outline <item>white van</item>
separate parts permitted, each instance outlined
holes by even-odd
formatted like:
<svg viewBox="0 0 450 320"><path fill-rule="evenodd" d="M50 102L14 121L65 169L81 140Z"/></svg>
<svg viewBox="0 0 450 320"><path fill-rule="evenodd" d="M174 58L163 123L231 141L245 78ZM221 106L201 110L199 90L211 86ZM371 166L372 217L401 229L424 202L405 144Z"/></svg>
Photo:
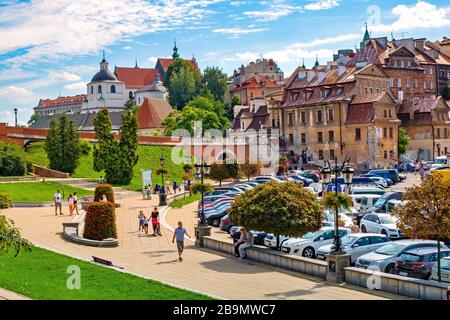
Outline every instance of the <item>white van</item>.
<svg viewBox="0 0 450 320"><path fill-rule="evenodd" d="M359 212L365 212L368 208L372 207L379 198L381 198L381 195L377 194L353 194L349 196L352 198L353 203L353 207Z"/></svg>
<svg viewBox="0 0 450 320"><path fill-rule="evenodd" d="M385 192L385 190L381 188L377 187L363 186L355 186L350 188L351 194L356 195L364 195L371 194L378 195L382 196Z"/></svg>

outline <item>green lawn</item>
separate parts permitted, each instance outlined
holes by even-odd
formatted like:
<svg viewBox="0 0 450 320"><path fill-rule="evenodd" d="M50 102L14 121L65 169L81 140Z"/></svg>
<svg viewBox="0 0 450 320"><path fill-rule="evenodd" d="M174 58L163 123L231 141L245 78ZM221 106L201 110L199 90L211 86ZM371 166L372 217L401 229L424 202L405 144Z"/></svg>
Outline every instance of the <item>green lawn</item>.
<svg viewBox="0 0 450 320"><path fill-rule="evenodd" d="M210 297L185 290L172 287L153 280L149 280L107 268L35 247L31 252L22 252L15 258L12 252L0 256L0 287L19 293L33 299L42 300L104 300L108 299L115 300L176 300L180 299L195 300L202 300L211 299ZM67 289L67 279L74 273L66 273L70 266L80 267L80 289Z"/></svg>
<svg viewBox="0 0 450 320"><path fill-rule="evenodd" d="M84 196L93 195L93 192L87 190L53 182L45 181L47 182L32 182L10 183L0 183L0 194L10 196L13 202L42 202L53 201L53 196L58 188L63 193L64 191L64 199L67 199L68 195L76 191L79 198Z"/></svg>
<svg viewBox="0 0 450 320"><path fill-rule="evenodd" d="M165 180L176 181L180 184L183 170L183 164L175 165L171 160L172 147L148 146L138 146L138 162L134 169L134 173L132 181L129 185L124 187L131 190L139 190L142 188L141 179L141 169L150 169L155 171L159 165L161 155L166 158L165 165L168 171L168 176L163 177ZM93 160L91 151L89 155L81 157L80 164L71 177L80 178L87 178L91 180L96 180L100 175L104 175L104 173L94 171L92 167ZM26 155L27 161L44 166L48 166L48 160L44 148L44 142L34 142L27 149ZM153 173L153 185L157 183L161 184L161 177Z"/></svg>
<svg viewBox="0 0 450 320"><path fill-rule="evenodd" d="M186 205L199 200L201 198L201 194L199 193L195 194L197 195L187 196L185 197L187 198L182 198L169 203L169 207L176 208L180 208Z"/></svg>

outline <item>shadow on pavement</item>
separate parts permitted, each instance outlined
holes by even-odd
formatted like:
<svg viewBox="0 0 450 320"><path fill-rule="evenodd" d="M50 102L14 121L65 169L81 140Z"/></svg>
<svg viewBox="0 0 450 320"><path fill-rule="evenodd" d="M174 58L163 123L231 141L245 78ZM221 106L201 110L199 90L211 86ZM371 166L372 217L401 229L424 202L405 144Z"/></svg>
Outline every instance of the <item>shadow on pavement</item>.
<svg viewBox="0 0 450 320"><path fill-rule="evenodd" d="M266 270L253 264L250 264L245 261L242 261L237 258L229 257L231 258L224 258L212 261L201 262L200 264L204 267L211 270L219 272L228 273L246 274L250 274L263 273L270 272L270 270Z"/></svg>

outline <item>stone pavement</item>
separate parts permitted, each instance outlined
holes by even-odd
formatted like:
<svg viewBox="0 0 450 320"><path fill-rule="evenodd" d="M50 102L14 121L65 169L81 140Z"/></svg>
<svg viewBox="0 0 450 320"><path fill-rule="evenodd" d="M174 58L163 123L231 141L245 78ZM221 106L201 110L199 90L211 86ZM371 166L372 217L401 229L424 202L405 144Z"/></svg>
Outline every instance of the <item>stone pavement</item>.
<svg viewBox="0 0 450 320"><path fill-rule="evenodd" d="M163 236L157 237L146 235L138 231L138 223L137 218L139 210L144 209L147 217L158 198L154 196L152 200L143 200L137 192L135 197L120 200L121 207L116 210L118 232L119 248L100 248L81 246L65 241L62 236L62 222L71 221L69 216L54 216L53 208L12 208L1 212L13 219L22 230L24 236L38 246L85 260L90 260L95 256L110 260L116 265L123 267L126 271L176 286L226 299L342 299L346 300L363 299L403 299L398 296L371 291L347 285L335 285L313 278L290 273L254 263L195 248L192 241L186 241L186 248L183 263L178 262L176 246L171 242L173 233L166 228L162 228ZM177 221L182 220L192 237L195 218L194 211L195 203L181 209L172 209L166 215L167 225L176 226Z"/></svg>
<svg viewBox="0 0 450 320"><path fill-rule="evenodd" d="M30 299L21 295L4 289L0 288L0 300L28 300Z"/></svg>

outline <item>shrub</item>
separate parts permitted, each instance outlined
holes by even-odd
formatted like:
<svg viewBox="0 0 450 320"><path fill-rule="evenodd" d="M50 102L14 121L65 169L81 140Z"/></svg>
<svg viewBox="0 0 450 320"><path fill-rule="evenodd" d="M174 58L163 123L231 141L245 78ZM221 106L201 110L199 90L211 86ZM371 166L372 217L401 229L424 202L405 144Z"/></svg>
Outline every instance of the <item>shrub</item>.
<svg viewBox="0 0 450 320"><path fill-rule="evenodd" d="M12 202L11 198L7 195L0 195L0 209L6 209L11 207L12 206Z"/></svg>
<svg viewBox="0 0 450 320"><path fill-rule="evenodd" d="M0 142L0 176L23 176L26 171L26 165L23 152L20 147L10 142Z"/></svg>
<svg viewBox="0 0 450 320"><path fill-rule="evenodd" d="M93 202L88 205L86 212L84 231L83 237L88 239L101 241L108 238L117 238L117 233L115 215L115 208L113 203L109 202L106 203L102 202Z"/></svg>
<svg viewBox="0 0 450 320"><path fill-rule="evenodd" d="M91 148L91 143L86 140L81 140L80 143L80 151L82 155L87 156L90 154L92 147Z"/></svg>
<svg viewBox="0 0 450 320"><path fill-rule="evenodd" d="M202 191L205 193L209 192L214 190L214 187L210 184L207 183L201 184L201 182L197 181L191 187L191 191L194 195L198 193L202 193Z"/></svg>
<svg viewBox="0 0 450 320"><path fill-rule="evenodd" d="M32 173L33 171L32 163L29 161L27 161L26 164L26 169L27 173Z"/></svg>
<svg viewBox="0 0 450 320"><path fill-rule="evenodd" d="M107 199L108 199L108 202L114 203L114 193L111 185L107 184L98 184L95 189L94 200L95 201L100 201L102 198L103 194L105 194Z"/></svg>
<svg viewBox="0 0 450 320"><path fill-rule="evenodd" d="M350 197L346 194L341 192L336 193L334 192L327 192L323 197L322 202L325 207L329 208L338 209L342 208L344 209L348 209L352 206L352 201Z"/></svg>

